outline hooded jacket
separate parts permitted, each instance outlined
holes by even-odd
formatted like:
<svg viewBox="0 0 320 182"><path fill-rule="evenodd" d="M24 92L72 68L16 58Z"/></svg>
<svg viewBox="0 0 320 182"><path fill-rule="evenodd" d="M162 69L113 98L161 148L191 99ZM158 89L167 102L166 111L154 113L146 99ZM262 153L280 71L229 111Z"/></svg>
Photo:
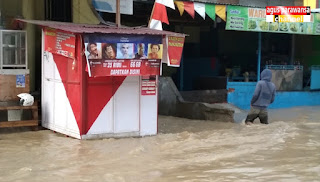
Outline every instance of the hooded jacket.
<svg viewBox="0 0 320 182"><path fill-rule="evenodd" d="M261 75L261 79L257 84L251 101L251 105L255 107L263 108L267 108L270 104L274 102L276 92L275 85L271 82L272 74L271 70L267 69L266 69L262 71Z"/></svg>

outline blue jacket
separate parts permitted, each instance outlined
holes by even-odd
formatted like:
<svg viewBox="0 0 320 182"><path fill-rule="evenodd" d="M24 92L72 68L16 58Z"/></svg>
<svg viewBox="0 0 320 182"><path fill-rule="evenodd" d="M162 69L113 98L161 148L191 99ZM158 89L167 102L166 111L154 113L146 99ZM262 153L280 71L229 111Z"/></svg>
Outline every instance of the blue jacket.
<svg viewBox="0 0 320 182"><path fill-rule="evenodd" d="M261 79L257 84L252 98L251 103L252 106L262 108L266 108L274 101L276 92L275 86L271 81L272 76L272 72L268 69L266 69L262 71L261 75Z"/></svg>

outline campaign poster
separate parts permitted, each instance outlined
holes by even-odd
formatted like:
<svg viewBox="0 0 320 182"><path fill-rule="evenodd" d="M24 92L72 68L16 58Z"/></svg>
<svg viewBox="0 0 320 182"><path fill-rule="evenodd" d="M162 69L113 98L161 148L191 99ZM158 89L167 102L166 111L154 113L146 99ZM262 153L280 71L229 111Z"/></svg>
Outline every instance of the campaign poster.
<svg viewBox="0 0 320 182"><path fill-rule="evenodd" d="M111 34L84 34L85 50L85 54L88 58L88 62L92 76L126 76L149 75L160 75L160 65L162 57L162 52L163 48L162 41L162 36L154 35L133 35Z"/></svg>
<svg viewBox="0 0 320 182"><path fill-rule="evenodd" d="M16 88L25 88L25 75L16 75Z"/></svg>
<svg viewBox="0 0 320 182"><path fill-rule="evenodd" d="M56 54L71 58L75 58L75 36L74 34L50 28L46 28L44 29L44 33L45 51L47 51Z"/></svg>
<svg viewBox="0 0 320 182"><path fill-rule="evenodd" d="M180 66L181 58L182 55L185 38L186 37L168 36L168 58L169 56L168 64L169 66L178 67Z"/></svg>
<svg viewBox="0 0 320 182"><path fill-rule="evenodd" d="M156 95L156 76L142 76L141 81L141 95L145 96L148 95Z"/></svg>

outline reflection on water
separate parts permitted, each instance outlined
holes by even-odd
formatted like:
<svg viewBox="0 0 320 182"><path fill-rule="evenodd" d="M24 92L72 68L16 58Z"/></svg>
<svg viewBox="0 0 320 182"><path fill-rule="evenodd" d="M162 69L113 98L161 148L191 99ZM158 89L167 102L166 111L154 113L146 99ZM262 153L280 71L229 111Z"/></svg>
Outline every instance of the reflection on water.
<svg viewBox="0 0 320 182"><path fill-rule="evenodd" d="M156 136L140 138L111 139L82 141L64 136L48 130L33 132L24 132L0 134L0 181L30 182L59 181L95 181L120 182L124 181L145 182L169 182L184 181L189 182L198 181L202 182L211 181L294 181L320 181L320 120L319 107L306 107L271 111L271 125L265 125L255 124L251 126L229 123L191 120L179 118L159 116L159 134Z"/></svg>

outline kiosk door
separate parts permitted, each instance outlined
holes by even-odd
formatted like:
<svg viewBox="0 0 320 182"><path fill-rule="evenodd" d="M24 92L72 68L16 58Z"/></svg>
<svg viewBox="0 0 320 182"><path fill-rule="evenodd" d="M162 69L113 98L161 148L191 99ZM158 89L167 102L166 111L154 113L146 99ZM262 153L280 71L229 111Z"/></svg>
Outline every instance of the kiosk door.
<svg viewBox="0 0 320 182"><path fill-rule="evenodd" d="M140 97L140 92L139 88L140 88L139 76L127 76L127 77L117 91L114 97L114 132L116 133L129 132L138 132L139 130L139 122L140 114L139 116L140 110L140 101L139 103Z"/></svg>

